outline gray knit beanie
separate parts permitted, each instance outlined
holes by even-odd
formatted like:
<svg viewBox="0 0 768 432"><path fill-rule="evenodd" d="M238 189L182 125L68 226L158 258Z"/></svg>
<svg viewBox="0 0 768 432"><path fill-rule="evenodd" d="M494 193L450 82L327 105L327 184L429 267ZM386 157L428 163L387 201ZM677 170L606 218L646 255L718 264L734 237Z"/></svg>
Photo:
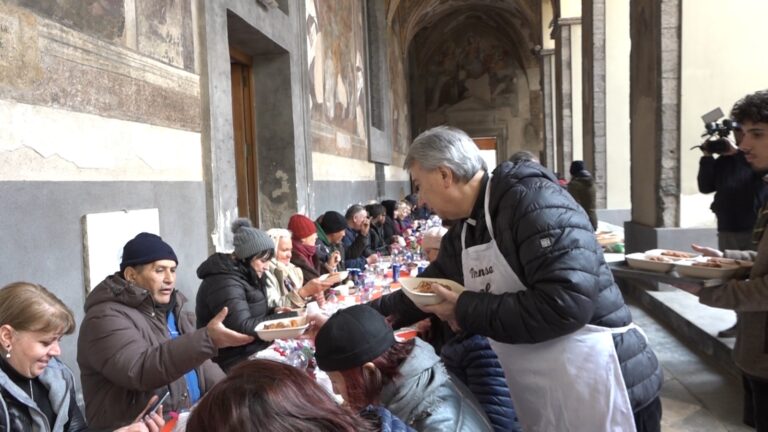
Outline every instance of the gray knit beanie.
<svg viewBox="0 0 768 432"><path fill-rule="evenodd" d="M245 218L238 218L232 224L231 228L234 235L233 243L235 256L239 259L244 260L257 255L260 255L266 251L274 248L274 243L267 233L259 229L253 227L249 219Z"/></svg>

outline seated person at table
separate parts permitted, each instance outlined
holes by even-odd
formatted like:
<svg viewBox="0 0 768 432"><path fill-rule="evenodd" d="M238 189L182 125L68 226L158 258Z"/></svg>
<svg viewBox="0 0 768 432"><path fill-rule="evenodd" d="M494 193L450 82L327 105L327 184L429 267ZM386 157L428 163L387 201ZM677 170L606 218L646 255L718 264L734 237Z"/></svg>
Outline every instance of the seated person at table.
<svg viewBox="0 0 768 432"><path fill-rule="evenodd" d="M0 411L0 431L50 431L73 432L85 431L88 427L78 404L73 372L57 358L61 353L60 342L62 337L75 331L75 320L72 312L61 300L42 286L24 282L15 282L0 289L0 351L4 353L0 358L0 392L2 407ZM145 419L137 419L135 424L118 429L116 432L145 431L157 432L164 424L161 411L152 413ZM141 410L138 406L133 415L138 416Z"/></svg>
<svg viewBox="0 0 768 432"><path fill-rule="evenodd" d="M343 215L334 211L328 211L319 217L315 224L317 231L318 237L316 241L316 255L324 267L324 272L331 273L345 270L344 261L345 253L342 241L346 232L347 225Z"/></svg>
<svg viewBox="0 0 768 432"><path fill-rule="evenodd" d="M263 321L296 315L292 312L277 313L281 311L268 307L267 301L265 272L274 253L274 244L268 235L263 231L253 227L247 218L238 218L232 225L234 249L233 254L217 253L212 255L197 268L197 276L203 280L198 291L196 301L197 327L204 327L218 311L225 307L230 311L224 322L226 326L242 333L254 336L253 342L245 345L220 349L214 360L226 371L251 355L267 347L271 343L259 339L255 330L256 326Z"/></svg>
<svg viewBox="0 0 768 432"><path fill-rule="evenodd" d="M270 260L268 269L265 273L266 277L267 299L269 308L281 307L296 308L303 308L309 300L321 298L327 284L317 278L304 283L302 270L291 262L293 246L291 231L284 229L274 228L267 231L267 233L276 245L274 257Z"/></svg>
<svg viewBox="0 0 768 432"><path fill-rule="evenodd" d="M306 216L299 214L294 214L289 221L288 228L292 235L292 249L291 263L301 269L305 281L310 281L305 284L309 295L320 295L332 286L341 281L337 275L331 275L321 280L319 279L321 275L325 273L323 265L319 260L316 253L317 249L316 245L317 233L316 227L314 222Z"/></svg>
<svg viewBox="0 0 768 432"><path fill-rule="evenodd" d="M418 431L467 431L480 432L493 430L474 397L465 386L450 375L430 345L417 337L401 344L395 341L392 329L378 312L365 305L356 305L339 311L330 317L320 328L315 339L317 364L320 369L327 372L335 389L353 409L359 410L371 404L383 406Z"/></svg>
<svg viewBox="0 0 768 432"><path fill-rule="evenodd" d="M386 236L384 229L384 224L386 220L386 210L384 206L375 202L374 204L365 205L365 207L370 219L369 240L369 253L389 254L389 244L391 244L392 239L392 235Z"/></svg>
<svg viewBox="0 0 768 432"><path fill-rule="evenodd" d="M131 422L136 414L152 397L170 391L170 397L163 403L167 411L181 411L189 408L203 394L224 376L220 368L209 361L222 348L250 343L252 337L227 329L222 323L227 311L222 309L203 328L195 329L195 315L183 309L187 299L175 288L177 260L174 250L158 236L150 233L141 233L124 245L120 271L102 281L86 298L84 319L81 326L78 340L77 359L80 369L87 417L90 427L96 429L112 428Z"/></svg>
<svg viewBox="0 0 768 432"><path fill-rule="evenodd" d="M369 241L370 221L366 210L363 206L355 204L349 207L345 215L347 225L345 235L342 240L345 252L345 269L353 268L364 269L366 264L375 264L377 258L377 254L371 254Z"/></svg>
<svg viewBox="0 0 768 432"><path fill-rule="evenodd" d="M273 361L257 359L242 364L233 369L228 377L214 388L194 409L187 423L186 432L233 431L264 431L291 432L296 431L339 432L410 431L402 422L383 407L369 407L358 415L347 407L337 404L326 391L303 371L294 367Z"/></svg>

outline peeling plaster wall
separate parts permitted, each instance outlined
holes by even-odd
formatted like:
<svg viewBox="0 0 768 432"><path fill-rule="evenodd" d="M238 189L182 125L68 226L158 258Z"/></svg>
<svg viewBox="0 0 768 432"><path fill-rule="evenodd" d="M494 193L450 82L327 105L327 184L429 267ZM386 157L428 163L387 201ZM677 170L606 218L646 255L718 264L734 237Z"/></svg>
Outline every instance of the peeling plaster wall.
<svg viewBox="0 0 768 432"><path fill-rule="evenodd" d="M78 324L82 318L85 295L82 219L86 214L145 208L159 208L161 235L175 248L180 260L177 285L191 300L192 309L198 280L193 271L207 254L201 142L200 89L195 64L193 9L197 2L165 0L128 0L105 2L66 0L51 2L11 0L0 2L0 194L6 204L0 207L0 261L0 286L19 279L46 285L74 311ZM79 376L75 356L75 335L64 339L62 358Z"/></svg>

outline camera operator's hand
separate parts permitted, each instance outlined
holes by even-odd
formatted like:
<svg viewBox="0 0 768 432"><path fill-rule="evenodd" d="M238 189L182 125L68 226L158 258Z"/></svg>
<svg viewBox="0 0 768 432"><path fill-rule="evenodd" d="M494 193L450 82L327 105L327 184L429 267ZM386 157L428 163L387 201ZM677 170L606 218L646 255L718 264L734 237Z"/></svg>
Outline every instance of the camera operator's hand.
<svg viewBox="0 0 768 432"><path fill-rule="evenodd" d="M730 145L730 147L725 151L720 154L722 155L731 156L737 154L739 150L738 149L736 142L730 137L726 138L726 140Z"/></svg>

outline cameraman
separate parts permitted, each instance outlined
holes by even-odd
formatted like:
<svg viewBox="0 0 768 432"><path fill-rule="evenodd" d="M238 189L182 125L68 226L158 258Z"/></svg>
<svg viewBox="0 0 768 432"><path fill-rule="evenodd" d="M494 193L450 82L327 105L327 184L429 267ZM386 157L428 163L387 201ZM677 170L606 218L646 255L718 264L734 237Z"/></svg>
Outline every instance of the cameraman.
<svg viewBox="0 0 768 432"><path fill-rule="evenodd" d="M755 250L755 245L752 241L752 229L756 220L757 210L765 200L766 187L760 176L751 169L744 156L729 139L715 135L716 139L708 139L700 147L703 154L700 160L697 178L699 192L706 194L715 192L711 208L717 218L718 250ZM737 324L719 332L717 337L735 337ZM741 131L736 129L733 134L740 140ZM720 154L716 159L712 154Z"/></svg>

